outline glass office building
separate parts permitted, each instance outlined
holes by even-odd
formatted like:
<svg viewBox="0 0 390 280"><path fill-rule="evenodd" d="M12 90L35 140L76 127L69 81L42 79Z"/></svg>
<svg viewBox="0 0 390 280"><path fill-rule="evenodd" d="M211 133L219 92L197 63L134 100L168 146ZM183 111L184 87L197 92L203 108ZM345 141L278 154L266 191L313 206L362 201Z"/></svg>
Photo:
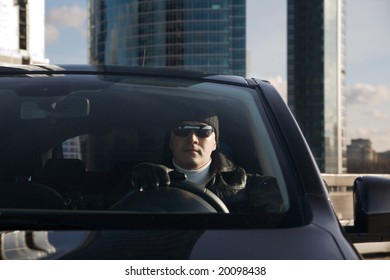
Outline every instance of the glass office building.
<svg viewBox="0 0 390 280"><path fill-rule="evenodd" d="M164 66L173 67L182 67L187 69L230 74L245 75L246 62L245 53L246 46L245 42L246 26L245 10L246 0L89 0L90 20L90 62L94 64L103 63L107 64L160 67Z"/></svg>
<svg viewBox="0 0 390 280"><path fill-rule="evenodd" d="M312 0L308 1L294 0L288 0L288 103L300 126L316 159L321 172L328 173L344 173L346 169L345 117L345 6L344 0Z"/></svg>

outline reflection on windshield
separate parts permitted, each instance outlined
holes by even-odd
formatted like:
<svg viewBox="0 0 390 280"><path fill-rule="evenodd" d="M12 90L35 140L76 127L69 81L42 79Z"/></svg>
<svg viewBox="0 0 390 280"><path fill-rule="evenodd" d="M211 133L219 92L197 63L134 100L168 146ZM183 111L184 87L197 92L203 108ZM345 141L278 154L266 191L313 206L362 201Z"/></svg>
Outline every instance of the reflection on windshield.
<svg viewBox="0 0 390 280"><path fill-rule="evenodd" d="M71 90L65 95L50 97L8 93L8 99L0 107L0 122L4 136L0 141L2 160L0 164L1 193L0 208L83 210L112 210L112 207L135 190L144 193L128 201L137 201L141 208L120 208L133 212L184 213L199 212L198 208L181 208L173 205L203 205L202 212L215 202L211 197L201 194L209 192L222 199L231 212L283 213L289 208L289 201L281 169L268 131L255 101L257 93L248 88L198 82L178 83L175 79L167 80L162 79L155 85L146 80L132 84L130 78L126 81L117 76L112 85L106 84L101 88L94 87ZM194 182L188 168L173 155L173 138L177 143L192 136L204 141L209 137L215 137L216 132L218 136L211 154L206 161L208 170ZM164 165L170 180L181 178L175 184L186 190L170 194L152 194L141 201L148 193L145 186L140 185L135 188L134 171L141 163ZM190 120L189 112L202 112L205 108L213 112L218 120L218 126L203 119ZM194 156L203 154L203 146L196 144L189 144L183 149ZM188 183L198 184L197 188L192 188ZM157 203L146 210L152 201ZM184 203L191 198L195 203ZM173 170L186 176L177 176ZM243 204L242 196L248 198ZM183 125L183 121L193 121ZM253 209L248 205L257 205Z"/></svg>

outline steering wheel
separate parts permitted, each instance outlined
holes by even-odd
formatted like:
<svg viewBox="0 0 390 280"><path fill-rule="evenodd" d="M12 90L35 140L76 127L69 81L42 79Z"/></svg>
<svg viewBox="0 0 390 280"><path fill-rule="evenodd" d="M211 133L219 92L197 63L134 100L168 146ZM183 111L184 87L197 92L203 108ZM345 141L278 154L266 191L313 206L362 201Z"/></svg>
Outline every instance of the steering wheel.
<svg viewBox="0 0 390 280"><path fill-rule="evenodd" d="M201 189L196 185L188 181L172 181L168 187L149 188L141 191L137 191L129 193L119 201L111 207L111 210L125 211L152 212L162 213L166 212L197 213L229 213L228 209L222 200L208 189Z"/></svg>

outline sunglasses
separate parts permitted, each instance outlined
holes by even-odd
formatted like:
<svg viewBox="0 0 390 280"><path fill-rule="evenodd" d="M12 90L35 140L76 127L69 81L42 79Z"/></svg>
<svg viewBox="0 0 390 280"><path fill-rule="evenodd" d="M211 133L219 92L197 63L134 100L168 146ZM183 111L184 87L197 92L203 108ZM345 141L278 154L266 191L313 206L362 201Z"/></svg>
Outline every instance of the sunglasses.
<svg viewBox="0 0 390 280"><path fill-rule="evenodd" d="M214 131L213 127L209 125L182 125L172 129L173 134L178 137L187 137L193 132L197 137L202 138L206 138L210 136Z"/></svg>

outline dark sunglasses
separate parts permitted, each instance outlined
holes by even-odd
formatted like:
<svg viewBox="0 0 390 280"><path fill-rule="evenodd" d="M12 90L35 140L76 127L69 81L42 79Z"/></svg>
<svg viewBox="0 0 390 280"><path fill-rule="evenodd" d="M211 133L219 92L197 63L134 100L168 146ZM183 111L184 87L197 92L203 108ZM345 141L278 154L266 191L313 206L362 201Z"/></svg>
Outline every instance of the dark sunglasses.
<svg viewBox="0 0 390 280"><path fill-rule="evenodd" d="M213 127L209 125L182 125L176 127L172 129L173 134L178 137L188 137L193 131L197 137L202 138L206 138L210 136L214 131Z"/></svg>

